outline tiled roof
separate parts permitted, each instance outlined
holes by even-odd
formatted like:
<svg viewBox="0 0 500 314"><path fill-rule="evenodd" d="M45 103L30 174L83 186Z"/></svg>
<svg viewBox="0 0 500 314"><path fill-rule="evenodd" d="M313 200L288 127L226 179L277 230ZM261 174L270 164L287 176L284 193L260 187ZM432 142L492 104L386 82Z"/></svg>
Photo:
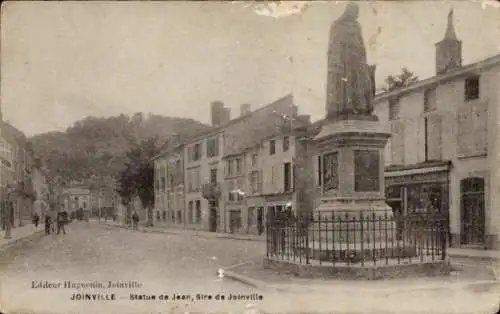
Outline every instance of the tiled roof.
<svg viewBox="0 0 500 314"><path fill-rule="evenodd" d="M186 139L177 144L170 148L166 144L163 148L160 153L153 157L153 161L154 160L160 157L169 152L171 152L184 146L185 145L198 141L222 132L232 126L247 121L251 120L257 114L265 110L272 110L272 108L278 105L285 103L293 104L293 95L290 93L279 99L274 101L271 103L250 112L249 114L243 115L231 120L227 123L223 125L210 129L206 132L197 136ZM255 143L243 145L246 147L250 146L255 145Z"/></svg>

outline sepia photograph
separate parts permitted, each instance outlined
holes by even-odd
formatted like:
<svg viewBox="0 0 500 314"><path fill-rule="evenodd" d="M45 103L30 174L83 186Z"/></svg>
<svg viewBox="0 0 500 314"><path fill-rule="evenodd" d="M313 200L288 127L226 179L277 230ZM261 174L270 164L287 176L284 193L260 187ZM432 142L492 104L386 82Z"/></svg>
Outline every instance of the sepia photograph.
<svg viewBox="0 0 500 314"><path fill-rule="evenodd" d="M73 314L316 313L434 313L487 314L500 311L500 1L477 0L381 1L2 1L0 25L0 314Z"/></svg>

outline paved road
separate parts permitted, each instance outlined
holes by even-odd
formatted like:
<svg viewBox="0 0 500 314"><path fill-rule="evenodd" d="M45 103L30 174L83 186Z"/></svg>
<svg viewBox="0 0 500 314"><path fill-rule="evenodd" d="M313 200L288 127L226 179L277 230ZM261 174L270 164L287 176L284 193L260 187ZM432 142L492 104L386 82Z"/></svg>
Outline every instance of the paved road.
<svg viewBox="0 0 500 314"><path fill-rule="evenodd" d="M257 291L247 286L228 280L219 280L215 273L216 269L240 263L265 254L265 244L261 242L203 238L153 233L144 233L78 222L71 225L67 236L47 236L38 241L26 244L16 249L12 254L0 256L0 312L11 313L177 313L195 312L242 313L252 304L267 313L299 312L348 313L358 312L369 313L476 313L478 309L498 303L498 291L491 291L491 285L469 287L443 283L432 289L420 289L414 281L409 280L399 284L393 283L382 289L371 289L369 283L350 283L328 284L326 289L314 289L307 287L294 291ZM204 293L212 295L223 294L263 295L264 301L195 301L186 305L186 301L142 300L130 300L130 293L135 294L157 295L188 294ZM80 283L135 280L143 286L135 289L120 288L106 289L73 289L56 288L32 289L32 281L47 281L54 283L69 281ZM89 294L115 294L118 300L110 301L73 301L69 298L77 292ZM481 268L468 269L461 276L471 280L487 280L487 273L482 274Z"/></svg>
<svg viewBox="0 0 500 314"><path fill-rule="evenodd" d="M55 313L125 313L168 312L169 308L177 306L184 309L186 302L182 301L171 302L165 301L130 301L130 294L187 294L204 293L214 295L221 293L232 293L251 294L256 292L244 285L230 280L220 280L215 274L216 269L239 263L264 253L265 247L262 243L246 241L212 240L171 235L136 232L77 222L72 224L67 235L58 235L45 236L41 240L21 246L12 254L2 256L0 263L0 309L7 313L20 312ZM129 281L137 280L143 286L139 289L86 289L79 292L92 293L109 293L114 292L119 300L95 302L69 300L73 293L77 293L77 289L36 289L32 288L32 281L48 281L54 283L69 281L76 283L86 282ZM225 311L230 309L243 310L246 302L209 302L196 302L189 309L213 307Z"/></svg>

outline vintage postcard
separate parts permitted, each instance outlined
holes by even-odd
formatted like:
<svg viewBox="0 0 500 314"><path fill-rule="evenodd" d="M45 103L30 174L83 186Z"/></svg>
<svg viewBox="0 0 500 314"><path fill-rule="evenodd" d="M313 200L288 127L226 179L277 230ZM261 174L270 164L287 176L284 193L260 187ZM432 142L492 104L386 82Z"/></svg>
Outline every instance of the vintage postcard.
<svg viewBox="0 0 500 314"><path fill-rule="evenodd" d="M499 269L500 245L500 1L4 1L1 6L0 221L0 313L138 313L497 313L500 309Z"/></svg>

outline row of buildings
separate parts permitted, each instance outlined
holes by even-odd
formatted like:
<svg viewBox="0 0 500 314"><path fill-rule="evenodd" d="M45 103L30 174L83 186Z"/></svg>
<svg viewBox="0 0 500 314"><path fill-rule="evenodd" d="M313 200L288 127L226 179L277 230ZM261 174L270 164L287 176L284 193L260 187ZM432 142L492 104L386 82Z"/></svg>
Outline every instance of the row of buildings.
<svg viewBox="0 0 500 314"><path fill-rule="evenodd" d="M98 216L110 218L114 217L120 212L119 208L122 204L121 199L116 188L116 183L114 179L105 177L94 177L84 182L73 182L64 186L61 191L60 202L61 206L70 214L77 212L79 209L87 217L93 216L94 217Z"/></svg>
<svg viewBox="0 0 500 314"><path fill-rule="evenodd" d="M493 172L499 147L496 141L498 108L500 101L500 54L465 66L462 62L462 43L455 34L452 18L449 18L444 39L436 44L436 75L405 87L381 93L375 96L375 110L380 120L393 133L385 149L385 191L387 202L395 213L402 214L417 211L441 211L449 216L452 246L498 247L500 215L493 197L500 189ZM300 115L291 95L252 111L249 105L242 105L240 117L230 119L229 109L220 102L211 103L212 130L186 142L172 137L162 152L155 157L155 196L154 221L158 224L220 232L249 233L263 233L267 215L280 211L309 212L317 207L316 199L332 187L321 182L319 173L329 174L312 140L320 130L323 120L312 123L308 116Z"/></svg>
<svg viewBox="0 0 500 314"><path fill-rule="evenodd" d="M30 224L35 213L42 217L51 209L64 209L71 214L80 209L89 215L113 217L116 213L116 208L122 205L115 186L115 182L108 178L102 178L91 180L91 182L66 184L57 177L51 177L44 167L41 161L35 154L30 143L22 132L1 118L1 109L0 112L0 201L11 201L13 205L10 213L6 213L8 207L2 206L0 218L0 224L4 230L9 219L11 227L15 227Z"/></svg>
<svg viewBox="0 0 500 314"><path fill-rule="evenodd" d="M4 230L9 219L12 227L20 226L31 223L33 215L37 212L40 216L56 204L60 193L58 185L47 173L39 160L34 153L31 144L27 139L24 133L13 126L9 122L4 121L0 110L0 198L2 202L7 200L11 201L13 205L10 213L6 213L7 208L2 205L0 221Z"/></svg>

